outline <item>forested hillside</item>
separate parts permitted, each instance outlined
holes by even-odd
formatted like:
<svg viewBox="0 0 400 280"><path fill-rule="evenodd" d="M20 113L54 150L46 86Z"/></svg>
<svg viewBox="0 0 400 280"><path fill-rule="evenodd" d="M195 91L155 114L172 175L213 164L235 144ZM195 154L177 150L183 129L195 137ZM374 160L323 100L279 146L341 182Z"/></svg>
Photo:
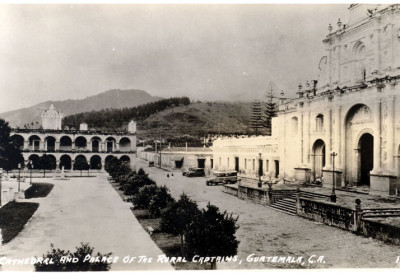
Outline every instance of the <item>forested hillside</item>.
<svg viewBox="0 0 400 280"><path fill-rule="evenodd" d="M147 118L152 115L171 107L185 106L190 104L190 99L186 97L181 97L179 98L169 98L129 108L115 109L110 108L97 111L85 112L67 116L63 120L63 127L67 126L71 128L79 128L79 124L83 122L88 124L89 128L108 131L109 130L113 131L125 129L126 125L132 120L139 122Z"/></svg>

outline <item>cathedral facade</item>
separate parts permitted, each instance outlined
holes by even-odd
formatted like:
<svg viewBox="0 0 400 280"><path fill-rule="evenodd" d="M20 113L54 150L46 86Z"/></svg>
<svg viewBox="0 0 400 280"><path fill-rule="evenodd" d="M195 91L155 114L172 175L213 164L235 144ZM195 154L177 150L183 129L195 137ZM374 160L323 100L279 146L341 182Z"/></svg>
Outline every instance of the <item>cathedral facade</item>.
<svg viewBox="0 0 400 280"><path fill-rule="evenodd" d="M298 87L297 98L280 101L278 116L273 119L273 136L259 137L257 145L252 145L254 152L247 152L245 157L255 159L256 167L252 168L263 175L267 170L263 165L268 161L274 168L280 170L275 175L300 181L310 182L321 178L326 186L346 186L369 186L371 193L387 195L398 193L400 173L400 86L400 12L400 5L376 5L354 4L349 7L349 21L344 25L340 20L333 26L328 27L328 34L323 41L327 55L322 57L318 66L320 73L318 78ZM222 157L221 162L226 162L225 157L239 158L237 156L250 148L242 145L243 140L220 140L215 141L214 158ZM274 151L267 154L260 149L266 145L276 145ZM221 151L225 149L240 151L232 154ZM220 169L227 168L226 164L221 164Z"/></svg>

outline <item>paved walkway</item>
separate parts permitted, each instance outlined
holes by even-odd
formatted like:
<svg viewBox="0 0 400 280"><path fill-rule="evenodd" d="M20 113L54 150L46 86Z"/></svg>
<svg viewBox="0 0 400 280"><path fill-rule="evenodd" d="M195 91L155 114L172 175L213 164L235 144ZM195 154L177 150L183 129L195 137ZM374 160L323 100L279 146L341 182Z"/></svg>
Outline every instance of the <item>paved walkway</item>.
<svg viewBox="0 0 400 280"><path fill-rule="evenodd" d="M40 181L52 183L55 185L51 193L45 198L30 199L31 202L39 202L40 206L32 219L18 236L10 242L0 247L0 257L15 258L21 258L40 257L48 251L51 243L57 248L75 251L75 247L80 246L80 242L89 242L90 246L95 247L95 252L107 253L112 251L112 256L119 256L119 261L111 266L111 270L149 270L172 269L171 265L156 263L157 256L164 253L156 246L129 209L131 204L123 202L117 193L110 185L106 178L106 173L94 178L73 178L64 180L56 179L40 179ZM146 256L154 258L152 264L137 263L137 261L130 263L123 263L123 258L127 256ZM31 265L6 265L1 268L5 271L18 270L26 270L31 271L35 268Z"/></svg>

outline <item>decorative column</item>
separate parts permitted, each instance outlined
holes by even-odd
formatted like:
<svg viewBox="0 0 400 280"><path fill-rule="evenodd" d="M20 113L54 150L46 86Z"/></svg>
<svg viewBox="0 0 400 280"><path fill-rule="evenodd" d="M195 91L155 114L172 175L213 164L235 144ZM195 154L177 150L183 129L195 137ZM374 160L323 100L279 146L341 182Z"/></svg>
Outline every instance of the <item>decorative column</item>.
<svg viewBox="0 0 400 280"><path fill-rule="evenodd" d="M304 140L304 112L302 109L300 117L300 143L301 147L300 160L302 167L304 164L304 157L305 153Z"/></svg>
<svg viewBox="0 0 400 280"><path fill-rule="evenodd" d="M27 139L25 142L24 140L23 150L25 150L29 149L29 142Z"/></svg>
<svg viewBox="0 0 400 280"><path fill-rule="evenodd" d="M60 141L56 141L55 144L55 149L56 151L60 149Z"/></svg>
<svg viewBox="0 0 400 280"><path fill-rule="evenodd" d="M373 169L374 173L379 172L380 172L381 168L381 100L380 100L374 104L374 109L375 113L374 116L374 146L373 144L374 152Z"/></svg>
<svg viewBox="0 0 400 280"><path fill-rule="evenodd" d="M373 39L374 45L373 47L374 51L374 66L376 73L379 73L380 71L380 51L379 47L380 41L380 29L378 28L374 30L374 41ZM377 24L379 24L378 22Z"/></svg>
<svg viewBox="0 0 400 280"><path fill-rule="evenodd" d="M342 158L341 151L341 128L340 130L341 122L340 116L341 110L341 106L336 106L333 111L333 120L334 120L332 137L333 141L333 148L338 154L337 160L336 160L335 164L338 170L342 167L341 164L342 160L340 159Z"/></svg>
<svg viewBox="0 0 400 280"><path fill-rule="evenodd" d="M326 136L327 134L327 143L325 143L326 148L325 153L326 155L325 160L326 164L325 169L330 169L332 166L332 160L330 156L329 156L332 150L331 144L332 138L332 116L331 118L332 112L332 107L328 106L326 112L327 112L326 121L326 125L324 125L326 130L325 133Z"/></svg>
<svg viewBox="0 0 400 280"><path fill-rule="evenodd" d="M384 119L386 127L386 145L387 159L386 157L387 165L387 170L391 173L395 171L394 168L394 158L395 154L394 149L394 124L395 126L394 111L395 101L393 96L387 98L386 103L386 111L384 114Z"/></svg>

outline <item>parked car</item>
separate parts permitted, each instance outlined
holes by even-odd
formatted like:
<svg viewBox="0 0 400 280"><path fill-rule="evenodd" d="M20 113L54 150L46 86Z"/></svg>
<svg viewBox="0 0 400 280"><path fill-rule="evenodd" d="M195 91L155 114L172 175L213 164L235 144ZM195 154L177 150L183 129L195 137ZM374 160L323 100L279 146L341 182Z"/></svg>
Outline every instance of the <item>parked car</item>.
<svg viewBox="0 0 400 280"><path fill-rule="evenodd" d="M189 168L189 170L185 171L182 173L184 176L191 177L200 177L205 176L205 173L204 168Z"/></svg>
<svg viewBox="0 0 400 280"><path fill-rule="evenodd" d="M238 179L237 178L237 171L213 171L211 177L205 181L207 185L228 184L232 184L237 183Z"/></svg>
<svg viewBox="0 0 400 280"><path fill-rule="evenodd" d="M150 167L154 167L154 161L149 161L148 166Z"/></svg>

